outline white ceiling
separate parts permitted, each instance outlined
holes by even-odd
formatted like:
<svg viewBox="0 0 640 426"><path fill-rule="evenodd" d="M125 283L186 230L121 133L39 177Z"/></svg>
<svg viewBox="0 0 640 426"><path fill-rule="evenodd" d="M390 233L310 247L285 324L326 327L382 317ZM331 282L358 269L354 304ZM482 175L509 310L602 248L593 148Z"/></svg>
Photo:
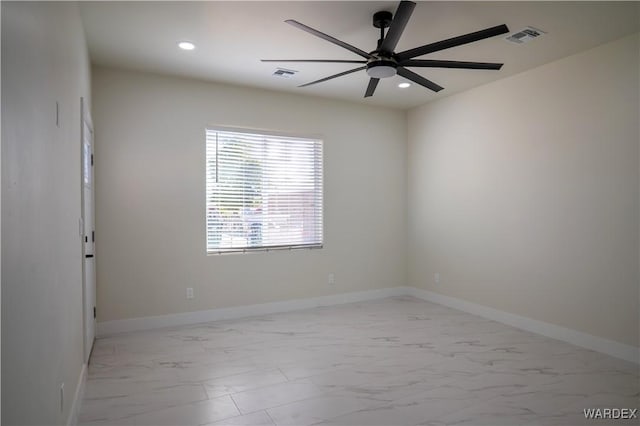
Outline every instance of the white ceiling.
<svg viewBox="0 0 640 426"><path fill-rule="evenodd" d="M284 23L284 19L294 19L367 51L375 49L380 31L372 26L372 13L381 10L395 11L398 2L341 1L325 2L85 2L80 5L92 63L289 92L328 97L399 108L408 108L530 69L552 61L640 31L640 2L419 2L395 51L399 51L505 23L513 33L531 25L547 32L545 36L522 45L510 43L500 36L428 55L421 58L505 63L501 71L441 69L412 69L446 88L437 94L414 83L409 89L398 89L397 84L404 80L398 76L381 81L373 98L362 99L369 77L362 71L302 89L295 86L360 66L356 64L323 64L261 63L259 59L362 59L355 54ZM278 66L300 71L290 79L279 78L272 75ZM191 52L177 49L177 41L192 40L198 47Z"/></svg>

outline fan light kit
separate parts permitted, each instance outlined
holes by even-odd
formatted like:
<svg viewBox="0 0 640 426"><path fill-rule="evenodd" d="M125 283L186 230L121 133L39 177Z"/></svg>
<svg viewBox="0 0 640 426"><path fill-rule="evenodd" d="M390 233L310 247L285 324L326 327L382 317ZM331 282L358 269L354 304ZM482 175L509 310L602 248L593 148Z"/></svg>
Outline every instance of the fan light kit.
<svg viewBox="0 0 640 426"><path fill-rule="evenodd" d="M381 60L373 61L368 64L366 72L372 78L377 78L377 79L390 77L395 76L397 72L395 63L382 59Z"/></svg>
<svg viewBox="0 0 640 426"><path fill-rule="evenodd" d="M400 88L407 88L411 86L411 84L407 82L401 82L403 83L399 83L398 86Z"/></svg>
<svg viewBox="0 0 640 426"><path fill-rule="evenodd" d="M191 42L186 41L182 41L178 43L178 47L181 49L186 50L193 50L195 49L195 45Z"/></svg>
<svg viewBox="0 0 640 426"><path fill-rule="evenodd" d="M367 52L292 19L286 20L286 23L358 55L365 60L299 59L263 59L262 62L295 62L318 63L353 63L362 65L356 68L298 86L305 87L364 70L370 78L364 97L369 97L373 95L380 79L392 77L397 74L411 81L436 92L444 88L407 68L408 67L471 69L482 70L500 70L503 64L499 63L470 62L443 60L413 59L427 54L474 42L507 33L510 29L504 24L467 34L435 42L401 52L395 52L396 46L416 6L415 2L402 0L399 4L394 17L391 12L385 11L376 12L373 16L373 26L380 29L380 38L377 43L377 48L371 52Z"/></svg>

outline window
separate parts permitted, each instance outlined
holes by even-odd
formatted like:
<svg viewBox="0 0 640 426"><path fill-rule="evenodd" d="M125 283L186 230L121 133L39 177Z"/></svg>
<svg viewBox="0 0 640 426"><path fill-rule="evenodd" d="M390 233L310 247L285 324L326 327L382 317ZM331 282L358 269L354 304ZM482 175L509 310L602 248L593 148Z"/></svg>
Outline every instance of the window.
<svg viewBox="0 0 640 426"><path fill-rule="evenodd" d="M206 204L207 254L281 248L320 248L323 243L322 140L217 128L206 130Z"/></svg>

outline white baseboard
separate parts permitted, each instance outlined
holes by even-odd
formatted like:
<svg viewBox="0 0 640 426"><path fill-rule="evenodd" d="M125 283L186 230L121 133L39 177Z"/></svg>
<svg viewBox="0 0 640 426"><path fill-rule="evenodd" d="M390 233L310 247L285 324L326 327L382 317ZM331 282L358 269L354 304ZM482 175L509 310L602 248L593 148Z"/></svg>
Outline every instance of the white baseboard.
<svg viewBox="0 0 640 426"><path fill-rule="evenodd" d="M98 323L98 338L120 333L202 323L219 320L232 319L299 310L323 306L329 306L378 299L395 296L411 296L415 297L509 325L521 329L576 345L628 361L640 364L640 348L549 323L513 314L441 294L413 287L393 287L381 289L286 301L175 314L119 320L109 321Z"/></svg>
<svg viewBox="0 0 640 426"><path fill-rule="evenodd" d="M502 311L456 298L425 290L412 287L405 287L407 294L424 300L436 303L512 326L524 330L586 348L634 363L640 364L640 348L596 336L564 327Z"/></svg>
<svg viewBox="0 0 640 426"><path fill-rule="evenodd" d="M102 322L97 324L97 336L102 337L120 333L201 323L220 320L232 319L313 308L321 306L329 306L378 299L394 296L407 295L406 287L393 287L359 292L354 292L311 298L290 300L286 301L234 307L182 313Z"/></svg>
<svg viewBox="0 0 640 426"><path fill-rule="evenodd" d="M73 426L77 425L79 412L84 395L85 388L87 375L87 364L83 363L80 375L75 391L74 396L70 410L68 419L67 424L69 426Z"/></svg>

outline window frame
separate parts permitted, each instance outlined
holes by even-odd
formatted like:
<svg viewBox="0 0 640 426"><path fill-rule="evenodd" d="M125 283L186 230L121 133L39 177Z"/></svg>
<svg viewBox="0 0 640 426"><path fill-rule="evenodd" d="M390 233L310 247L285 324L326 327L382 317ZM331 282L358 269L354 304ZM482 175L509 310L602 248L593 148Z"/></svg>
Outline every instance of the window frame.
<svg viewBox="0 0 640 426"><path fill-rule="evenodd" d="M258 128L214 125L207 125L204 132L205 140L205 222L205 252L207 256L216 256L234 254L243 254L276 251L286 251L306 249L310 250L323 249L325 244L325 186L324 182L325 172L325 166L324 137L319 134L292 132ZM208 243L208 218L209 208L207 196L208 190L207 173L208 175L207 136L208 132L227 132L242 133L270 137L294 138L303 139L319 143L320 147L320 155L321 165L318 169L320 172L320 192L321 206L320 210L321 228L321 238L319 243L307 244L292 244L272 246L249 247L239 248L221 248L217 250L209 250Z"/></svg>

